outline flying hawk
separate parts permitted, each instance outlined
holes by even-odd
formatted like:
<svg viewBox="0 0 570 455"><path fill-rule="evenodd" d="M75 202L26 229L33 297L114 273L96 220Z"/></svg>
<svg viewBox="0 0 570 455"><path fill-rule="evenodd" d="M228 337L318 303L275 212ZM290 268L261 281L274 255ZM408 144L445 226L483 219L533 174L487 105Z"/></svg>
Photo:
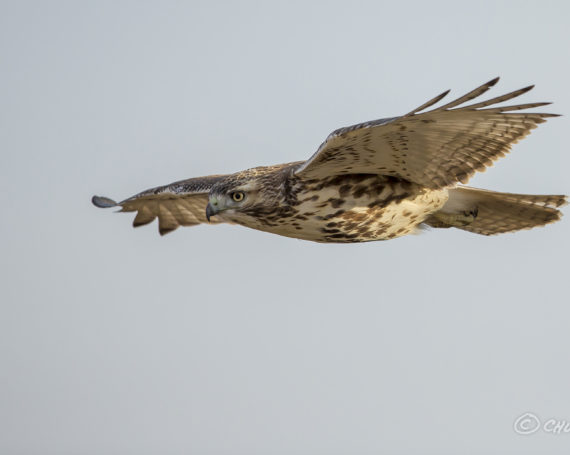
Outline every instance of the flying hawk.
<svg viewBox="0 0 570 455"><path fill-rule="evenodd" d="M510 150L512 144L525 137L540 123L557 114L526 112L514 112L551 104L542 102L499 107L493 105L512 99L529 91L531 86L481 102L460 106L484 93L498 82L496 78L453 101L431 110L426 110L441 100L449 91L444 92L403 116L370 121L333 131L309 160L255 168L228 175L214 175L188 179L144 191L119 203L104 197L94 196L91 202L98 207L120 207L123 212L137 212L133 223L134 227L148 224L158 217L159 233L163 235L178 228L203 223L232 223L289 237L327 243L346 243L392 239L413 232L422 224L442 229L452 227L484 235L492 235L540 226L559 220L562 214L557 208L566 203L565 195L528 195L503 193L462 186L476 171L483 171Z"/></svg>

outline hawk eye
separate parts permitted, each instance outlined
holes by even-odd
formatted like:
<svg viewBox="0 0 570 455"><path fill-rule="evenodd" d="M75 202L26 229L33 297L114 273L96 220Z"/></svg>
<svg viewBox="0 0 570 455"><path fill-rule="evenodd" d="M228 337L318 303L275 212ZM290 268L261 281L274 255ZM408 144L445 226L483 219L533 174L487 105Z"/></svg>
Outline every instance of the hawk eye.
<svg viewBox="0 0 570 455"><path fill-rule="evenodd" d="M241 202L245 197L245 195L243 192L239 191L231 193L231 197L233 201L237 202Z"/></svg>

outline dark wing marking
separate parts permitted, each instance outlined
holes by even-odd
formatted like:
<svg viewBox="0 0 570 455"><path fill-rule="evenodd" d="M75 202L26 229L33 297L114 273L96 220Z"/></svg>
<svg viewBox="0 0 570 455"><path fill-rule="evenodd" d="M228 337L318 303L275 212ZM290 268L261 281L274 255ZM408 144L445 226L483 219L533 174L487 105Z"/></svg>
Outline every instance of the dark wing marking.
<svg viewBox="0 0 570 455"><path fill-rule="evenodd" d="M160 234L163 235L176 229L180 226L192 226L207 222L205 212L208 201L208 194L212 186L219 181L223 180L228 175L214 175L203 177L198 177L180 181L167 185L149 189L118 203L107 197L93 196L92 202L95 206L103 208L121 206L121 212L138 212L133 222L134 227L142 226L151 222L158 217ZM216 217L211 219L211 223L216 223L221 221Z"/></svg>
<svg viewBox="0 0 570 455"><path fill-rule="evenodd" d="M502 107L482 108L515 98L532 89L531 86L482 102L462 107L458 106L479 96L496 84L496 78L444 106L422 113L417 113L439 102L448 92L443 93L403 116L371 121L339 129L330 134L314 155L296 170L296 174L305 179L322 178L334 175L360 173L369 173L393 176L411 181L434 189L465 182L477 171L482 171L492 165L494 161L508 153L512 145L526 136L539 124L557 114L537 113L516 113L510 112L550 104L543 102Z"/></svg>

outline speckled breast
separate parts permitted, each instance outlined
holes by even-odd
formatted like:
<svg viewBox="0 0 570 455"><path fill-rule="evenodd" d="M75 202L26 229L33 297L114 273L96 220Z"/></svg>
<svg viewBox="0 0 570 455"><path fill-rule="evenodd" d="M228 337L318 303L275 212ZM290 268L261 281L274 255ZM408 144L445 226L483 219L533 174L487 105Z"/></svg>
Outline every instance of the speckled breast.
<svg viewBox="0 0 570 455"><path fill-rule="evenodd" d="M290 212L288 216L281 217L278 222L256 228L286 236L326 243L349 243L391 239L410 233L431 214L441 208L448 198L447 190L433 190L405 181L390 177L371 175L346 175L332 177L327 179L303 182L295 182L291 189L296 198L289 204Z"/></svg>

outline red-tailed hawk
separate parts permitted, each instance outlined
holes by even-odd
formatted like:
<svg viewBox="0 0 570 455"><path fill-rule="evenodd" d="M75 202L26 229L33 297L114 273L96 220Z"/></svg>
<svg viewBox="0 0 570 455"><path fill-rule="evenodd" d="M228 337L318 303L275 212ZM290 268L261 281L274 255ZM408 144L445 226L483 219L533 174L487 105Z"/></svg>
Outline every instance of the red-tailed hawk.
<svg viewBox="0 0 570 455"><path fill-rule="evenodd" d="M360 242L390 239L410 233L423 224L439 228L453 227L480 234L489 235L531 228L560 220L561 212L556 209L566 202L566 195L527 195L496 192L462 186L475 172L484 170L509 151L512 145L553 114L518 111L550 104L542 102L499 107L489 107L525 94L532 86L481 102L459 107L484 93L497 82L496 78L453 101L426 112L450 91L443 93L403 116L370 121L334 131L307 161L255 168L233 174L192 178L142 192L119 203L107 198L94 196L92 202L99 207L121 206L121 211L137 212L133 226L141 226L158 218L160 235L182 227L208 222L227 222L290 237L328 243Z"/></svg>

